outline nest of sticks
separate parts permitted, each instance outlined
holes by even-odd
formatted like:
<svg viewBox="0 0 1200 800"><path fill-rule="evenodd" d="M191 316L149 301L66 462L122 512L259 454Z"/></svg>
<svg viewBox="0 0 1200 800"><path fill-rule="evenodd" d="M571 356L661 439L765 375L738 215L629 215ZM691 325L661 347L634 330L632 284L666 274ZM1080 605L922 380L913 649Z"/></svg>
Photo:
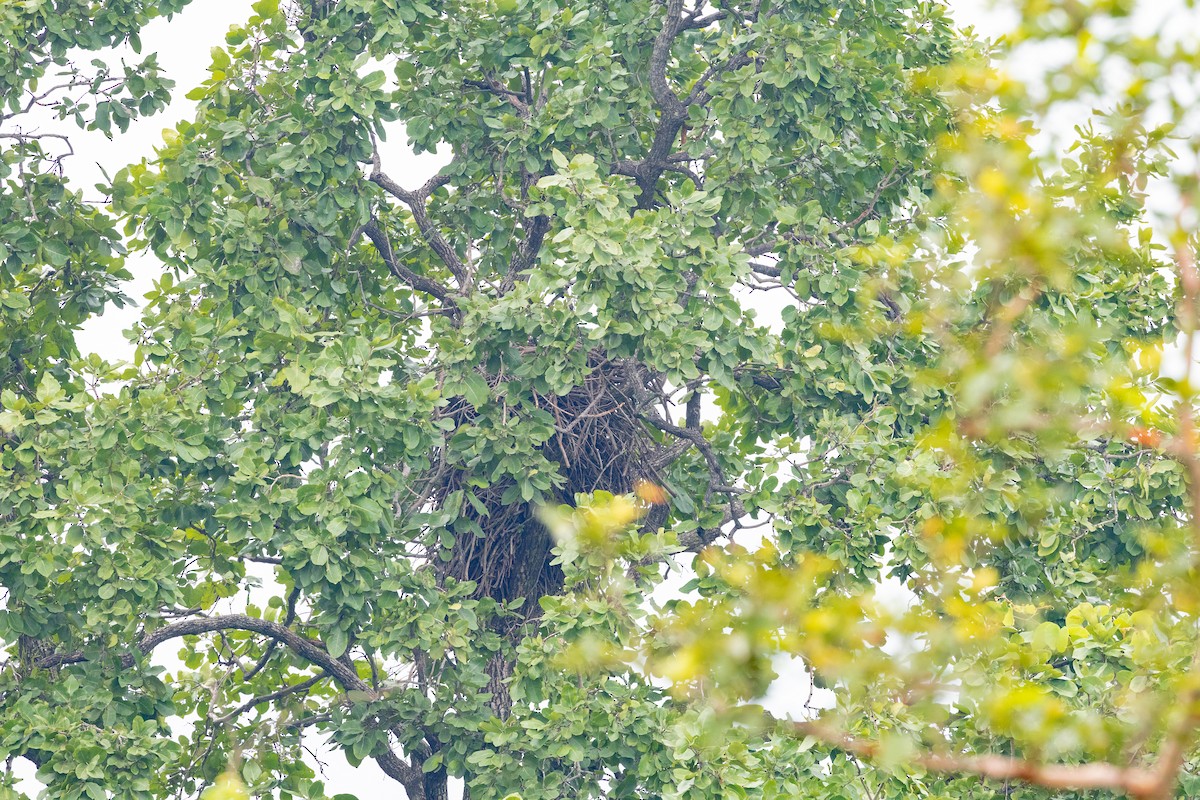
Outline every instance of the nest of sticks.
<svg viewBox="0 0 1200 800"><path fill-rule="evenodd" d="M555 464L563 482L556 490L555 502L572 504L576 494L602 491L626 493L641 479L655 480L663 465L663 450L643 418L645 399L655 378L638 365L608 359L602 351L592 351L588 356L590 371L585 380L562 395L534 395L534 403L554 417L555 433L540 449L547 460ZM507 603L521 597L527 600L519 617L527 619L539 614L538 598L562 589L563 572L551 562L552 537L538 519L535 505L520 500L504 502L512 484L510 479L482 488L471 488L469 472L452 468L444 472L430 499L440 507L458 490L472 491L479 505L464 502L458 516L468 521L463 527L475 527L476 534L457 534L452 545L430 559L441 577L475 582L477 595ZM469 423L476 411L462 398L450 405L446 412L460 424Z"/></svg>

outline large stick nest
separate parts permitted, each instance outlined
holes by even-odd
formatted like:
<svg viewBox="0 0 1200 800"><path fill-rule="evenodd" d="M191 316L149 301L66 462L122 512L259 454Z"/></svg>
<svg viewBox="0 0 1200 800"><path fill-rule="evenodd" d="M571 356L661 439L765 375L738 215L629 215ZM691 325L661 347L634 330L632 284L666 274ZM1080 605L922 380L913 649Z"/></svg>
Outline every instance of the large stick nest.
<svg viewBox="0 0 1200 800"><path fill-rule="evenodd" d="M656 378L630 363L609 360L601 351L589 352L590 372L582 384L561 395L534 395L534 403L554 417L556 432L542 448L543 455L556 466L564 482L557 490L557 503L572 503L576 494L601 490L616 493L629 492L638 479L656 479L662 452L641 415L646 410L640 406ZM452 468L446 471L430 499L439 507L457 490L473 491L483 510L464 502L460 515L476 522L483 535L458 535L450 548L432 559L441 577L475 582L478 596L488 596L504 602L526 598L523 616L537 616L537 598L560 590L563 580L562 571L551 563L552 538L537 518L533 504L520 501L504 503L503 497L513 482L507 479L484 488L470 488L468 471ZM469 403L459 398L446 411L458 424L470 423L476 413Z"/></svg>

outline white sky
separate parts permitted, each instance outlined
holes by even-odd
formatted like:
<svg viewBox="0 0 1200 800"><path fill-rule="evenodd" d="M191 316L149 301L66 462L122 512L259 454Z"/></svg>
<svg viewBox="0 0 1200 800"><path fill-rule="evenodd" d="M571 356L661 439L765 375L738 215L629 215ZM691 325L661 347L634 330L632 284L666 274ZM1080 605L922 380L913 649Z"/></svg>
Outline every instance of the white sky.
<svg viewBox="0 0 1200 800"><path fill-rule="evenodd" d="M222 44L229 25L244 21L250 14L250 0L205 0L193 3L172 20L157 20L142 31L143 55L156 51L166 75L176 81L176 101L163 113L133 122L128 131L109 140L100 134L69 129L76 155L65 163L76 189L82 187L86 198L98 197L94 185L102 180L99 164L111 175L126 163L151 155L156 144L161 142L163 129L191 116L195 105L182 96L205 79L212 45ZM337 754L321 748L330 793L353 792L364 798L379 796L400 796L400 789L370 761L354 770ZM133 349L121 333L137 319L137 308L111 311L86 323L78 339L84 352L95 352L111 360L129 359ZM1015 13L989 10L986 0L950 0L960 25L974 25L981 36L996 36L1016 21ZM384 154L389 171L403 183L414 185L436 170L437 159L429 156L414 158L403 145L403 137L392 137ZM777 712L800 712L809 692L809 682L802 669L789 669L772 688L766 704ZM142 256L130 264L136 278L125 291L137 301L148 290L160 271L152 257ZM1152 18L1178 7L1178 0L1152 0L1143 3ZM25 791L35 793L36 781L26 781ZM772 309L762 308L764 315L773 316ZM126 57L137 60L142 57L131 53Z"/></svg>

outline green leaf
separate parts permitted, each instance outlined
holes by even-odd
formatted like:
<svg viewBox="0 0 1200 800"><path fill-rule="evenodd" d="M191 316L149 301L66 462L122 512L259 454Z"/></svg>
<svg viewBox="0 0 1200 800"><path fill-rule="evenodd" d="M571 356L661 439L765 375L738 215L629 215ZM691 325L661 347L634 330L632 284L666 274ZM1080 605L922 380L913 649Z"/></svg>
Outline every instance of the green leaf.
<svg viewBox="0 0 1200 800"><path fill-rule="evenodd" d="M49 263L57 267L64 266L70 257L71 251L67 244L56 238L49 238L42 241L42 248L46 258Z"/></svg>
<svg viewBox="0 0 1200 800"><path fill-rule="evenodd" d="M245 181L248 188L255 194L261 197L271 197L273 194L273 186L272 182L266 179L255 176L246 176Z"/></svg>
<svg viewBox="0 0 1200 800"><path fill-rule="evenodd" d="M467 374L463 379L463 386L464 396L471 405L477 408L481 408L491 400L491 391L485 379L477 373L472 372Z"/></svg>
<svg viewBox="0 0 1200 800"><path fill-rule="evenodd" d="M347 651L349 638L347 631L340 628L336 628L329 631L325 639L327 648L330 655L334 658L340 658Z"/></svg>
<svg viewBox="0 0 1200 800"><path fill-rule="evenodd" d="M271 18L277 16L279 9L279 0L257 0L250 5L255 14L264 18Z"/></svg>
<svg viewBox="0 0 1200 800"><path fill-rule="evenodd" d="M41 379L37 386L36 397L39 403L44 405L48 405L64 397L65 394L61 386L52 374L47 373Z"/></svg>

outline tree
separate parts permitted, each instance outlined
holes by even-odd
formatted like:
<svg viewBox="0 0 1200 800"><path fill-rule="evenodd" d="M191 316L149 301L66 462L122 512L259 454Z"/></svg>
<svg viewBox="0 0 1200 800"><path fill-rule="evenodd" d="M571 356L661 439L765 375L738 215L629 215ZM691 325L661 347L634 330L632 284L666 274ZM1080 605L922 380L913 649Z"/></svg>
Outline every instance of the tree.
<svg viewBox="0 0 1200 800"><path fill-rule="evenodd" d="M9 647L0 685L0 740L8 757L32 761L52 797L187 797L203 791L326 798L302 750L314 732L354 764L371 758L415 800L446 798L456 776L470 797L1024 797L1194 794L1196 547L1190 493L1198 487L1189 380L1160 377L1162 353L1181 331L1189 354L1198 286L1188 225L1194 182L1171 174L1158 114L1183 122L1190 53L1130 33L1131 2L1026 3L1014 47L1071 41L1080 55L1036 92L994 70L985 45L954 31L940 4L923 0L561 3L557 0L259 3L212 53L211 79L187 94L199 107L152 156L112 176L110 208L89 208L55 171L54 141L20 128L5 133L0 302L9 357L0 405L0 637ZM68 51L135 42L141 24L184 3L5 5L7 126L42 103L101 131L162 106L170 87L150 59L118 78L73 67ZM84 318L119 300L124 248L152 253L164 268L136 329L132 366L79 357L72 335ZM837 703L802 720L767 713L759 702L790 657ZM1095 99L1113 109L1083 128L1069 159L1035 148L1032 126L1062 104ZM450 154L449 164L418 186L389 171L379 146L401 123L412 149ZM1150 178L1176 188L1185 212L1152 228L1146 207ZM657 601L669 568L690 575L683 600ZM783 298L779 322L757 320L758 295ZM885 576L904 582L904 604L876 599Z"/></svg>

